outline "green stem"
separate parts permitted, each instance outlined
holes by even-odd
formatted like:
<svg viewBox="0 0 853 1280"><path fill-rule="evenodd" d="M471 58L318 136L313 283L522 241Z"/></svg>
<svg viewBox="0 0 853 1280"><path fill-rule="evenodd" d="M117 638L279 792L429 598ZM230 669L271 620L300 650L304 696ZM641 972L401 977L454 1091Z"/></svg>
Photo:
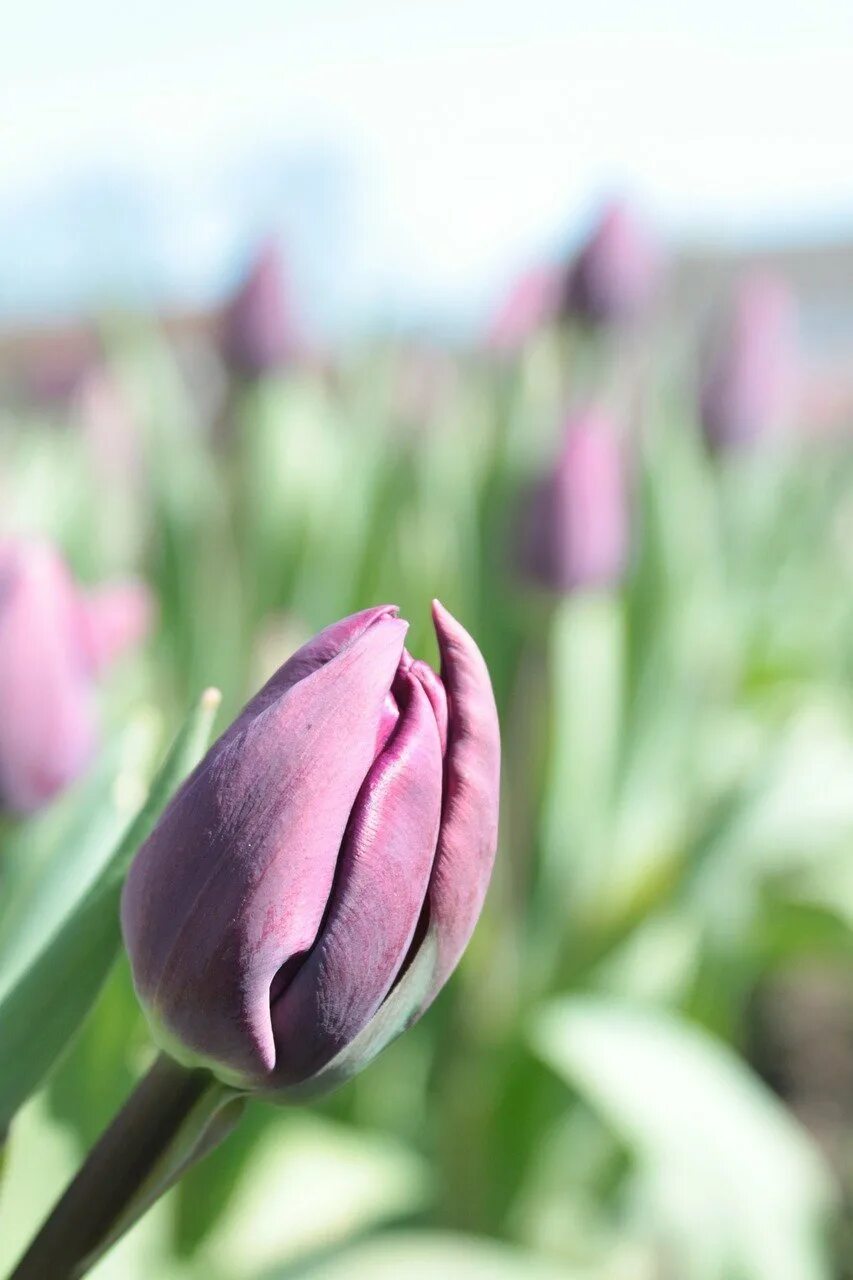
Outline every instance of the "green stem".
<svg viewBox="0 0 853 1280"><path fill-rule="evenodd" d="M236 1118L233 1104L240 1104L239 1096L203 1071L185 1069L161 1054L98 1141L10 1276L10 1280L79 1280L187 1168L226 1136Z"/></svg>

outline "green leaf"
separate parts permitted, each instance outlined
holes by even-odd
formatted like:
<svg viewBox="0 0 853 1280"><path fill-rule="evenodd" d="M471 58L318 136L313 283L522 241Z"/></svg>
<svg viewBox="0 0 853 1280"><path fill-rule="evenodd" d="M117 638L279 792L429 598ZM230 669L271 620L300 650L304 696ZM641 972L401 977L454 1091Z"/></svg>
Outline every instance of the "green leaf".
<svg viewBox="0 0 853 1280"><path fill-rule="evenodd" d="M551 732L551 757L545 801L546 891L563 914L570 895L592 896L606 870L601 857L605 849L619 752L623 689L624 641L622 607L618 598L606 593L573 596L556 607L550 636L552 693Z"/></svg>
<svg viewBox="0 0 853 1280"><path fill-rule="evenodd" d="M729 1049L675 1016L604 999L579 997L559 1000L546 1007L535 1020L532 1039L541 1057L598 1109L635 1156L642 1214L679 1261L673 1271L683 1280L725 1280L734 1275L756 1280L830 1280L820 1236L834 1202L828 1176L815 1148L786 1111Z"/></svg>
<svg viewBox="0 0 853 1280"><path fill-rule="evenodd" d="M202 755L208 741L219 698L218 690L206 690L183 726L150 789L146 801L121 838L89 890L0 1002L0 1133L5 1129L24 1100L37 1090L93 1006L120 950L119 898L126 871L139 845L144 841L173 792Z"/></svg>
<svg viewBox="0 0 853 1280"><path fill-rule="evenodd" d="M152 707L147 707L108 742L94 770L84 783L36 818L18 824L3 852L3 899L0 920L0 999L10 989L96 880L124 830L146 794L148 778L160 735Z"/></svg>
<svg viewBox="0 0 853 1280"><path fill-rule="evenodd" d="M202 1252L203 1272L220 1274L236 1280L347 1241L376 1225L421 1210L428 1196L428 1176L423 1162L414 1152L390 1137L358 1130L314 1115L286 1111L268 1115L262 1133L242 1171L227 1208L222 1213Z"/></svg>
<svg viewBox="0 0 853 1280"><path fill-rule="evenodd" d="M40 1226L46 1213L71 1180L78 1166L80 1156L66 1131L49 1116L43 1097L35 1097L24 1106L16 1119L10 1140L6 1147L7 1173L0 1198L0 1274L6 1276ZM179 1270L167 1253L170 1222L167 1203L156 1205L132 1233L118 1244L93 1272L98 1280L145 1280L168 1276L170 1280L178 1280Z"/></svg>
<svg viewBox="0 0 853 1280"><path fill-rule="evenodd" d="M398 1280L403 1276L408 1280L503 1280L612 1280L604 1272L570 1268L552 1263L520 1250L488 1240L445 1233L407 1232L392 1234L366 1242L339 1255L333 1259L299 1273L300 1280ZM283 1271L269 1273L265 1280L283 1280L291 1273Z"/></svg>

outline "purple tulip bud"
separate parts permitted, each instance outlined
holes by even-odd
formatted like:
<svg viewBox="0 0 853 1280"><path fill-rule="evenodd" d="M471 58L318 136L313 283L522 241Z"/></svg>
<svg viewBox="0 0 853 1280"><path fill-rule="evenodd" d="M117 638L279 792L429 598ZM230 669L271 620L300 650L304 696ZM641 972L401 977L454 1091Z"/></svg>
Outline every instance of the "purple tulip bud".
<svg viewBox="0 0 853 1280"><path fill-rule="evenodd" d="M273 373L287 363L293 353L294 342L283 263L276 244L269 240L261 248L251 265L246 276L227 308L223 320L223 355L235 371L248 377L255 377Z"/></svg>
<svg viewBox="0 0 853 1280"><path fill-rule="evenodd" d="M134 861L124 891L121 917L136 988L158 1038L181 1060L206 1064L224 1078L248 1088L275 1093L306 1084L367 1030L388 996L414 968L429 936L430 979L407 1014L407 1022L424 1009L455 967L480 913L496 849L499 776L499 731L488 671L473 640L437 602L433 615L442 657L442 677L403 649L407 626L390 606L373 608L332 625L296 652L251 701L180 790Z"/></svg>
<svg viewBox="0 0 853 1280"><path fill-rule="evenodd" d="M487 345L491 350L502 353L517 351L539 331L553 321L559 313L563 284L562 272L552 265L531 269L516 279L494 315L488 332Z"/></svg>
<svg viewBox="0 0 853 1280"><path fill-rule="evenodd" d="M700 417L708 445L715 450L748 446L776 433L785 426L797 392L799 372L796 305L785 281L764 273L745 277L738 286L707 359L700 390Z"/></svg>
<svg viewBox="0 0 853 1280"><path fill-rule="evenodd" d="M546 587L559 592L615 586L623 574L628 556L629 530L627 479L619 436L608 418L598 411L588 410L570 416L565 426L561 449L553 469L534 486L527 498L522 517L520 557L522 570Z"/></svg>
<svg viewBox="0 0 853 1280"><path fill-rule="evenodd" d="M97 724L94 701L94 676L104 663L141 638L151 612L143 588L133 584L103 589L88 599L78 590L60 557L49 545L36 542L10 542L0 545L0 808L25 813L40 808L82 773L97 746Z"/></svg>
<svg viewBox="0 0 853 1280"><path fill-rule="evenodd" d="M619 200L606 206L592 233L579 252L569 271L566 287L565 309L589 325L618 325L638 319L649 309L658 290L663 272L663 254L659 242L628 203Z"/></svg>

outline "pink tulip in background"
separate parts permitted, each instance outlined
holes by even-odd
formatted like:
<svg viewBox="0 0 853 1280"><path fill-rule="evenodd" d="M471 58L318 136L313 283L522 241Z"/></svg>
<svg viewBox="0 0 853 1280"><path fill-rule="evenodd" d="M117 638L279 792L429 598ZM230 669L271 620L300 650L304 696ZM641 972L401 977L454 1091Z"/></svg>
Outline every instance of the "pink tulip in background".
<svg viewBox="0 0 853 1280"><path fill-rule="evenodd" d="M141 641L151 623L152 607L148 590L136 581L104 586L90 593L77 586L58 552L47 543L36 541L8 541L0 544L0 808L15 812L29 812L40 808L83 773L97 748L96 678L106 665Z"/></svg>
<svg viewBox="0 0 853 1280"><path fill-rule="evenodd" d="M516 352L539 331L552 322L559 313L564 286L564 274L560 266L546 265L529 269L515 280L493 316L488 332L487 345L493 351L504 353Z"/></svg>
<svg viewBox="0 0 853 1280"><path fill-rule="evenodd" d="M625 569L629 548L629 508L625 462L618 432L607 416L599 410L588 409L571 414L565 423L561 447L553 467L530 491L523 511L520 533L520 562L523 571L532 579L556 592L609 587L617 584Z"/></svg>
<svg viewBox="0 0 853 1280"><path fill-rule="evenodd" d="M710 447L716 450L743 447L778 434L788 423L796 405L800 380L796 302L785 280L763 272L748 275L739 282L719 326L702 371L699 408L703 430Z"/></svg>

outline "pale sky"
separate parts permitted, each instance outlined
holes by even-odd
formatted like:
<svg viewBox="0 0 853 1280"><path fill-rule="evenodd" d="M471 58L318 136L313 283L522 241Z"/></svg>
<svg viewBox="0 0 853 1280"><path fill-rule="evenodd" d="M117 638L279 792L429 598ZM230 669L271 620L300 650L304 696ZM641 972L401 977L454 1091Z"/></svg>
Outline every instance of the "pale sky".
<svg viewBox="0 0 853 1280"><path fill-rule="evenodd" d="M93 288L205 297L227 288L254 234L272 224L292 232L304 285L327 298L316 310L358 319L381 313L449 315L481 304L517 265L570 239L601 195L626 190L673 236L784 237L853 231L853 4L848 0L719 0L712 5L673 0L502 3L498 0L318 0L300 4L278 0L196 0L116 6L113 0L7 4L0 42L0 313L74 308Z"/></svg>

